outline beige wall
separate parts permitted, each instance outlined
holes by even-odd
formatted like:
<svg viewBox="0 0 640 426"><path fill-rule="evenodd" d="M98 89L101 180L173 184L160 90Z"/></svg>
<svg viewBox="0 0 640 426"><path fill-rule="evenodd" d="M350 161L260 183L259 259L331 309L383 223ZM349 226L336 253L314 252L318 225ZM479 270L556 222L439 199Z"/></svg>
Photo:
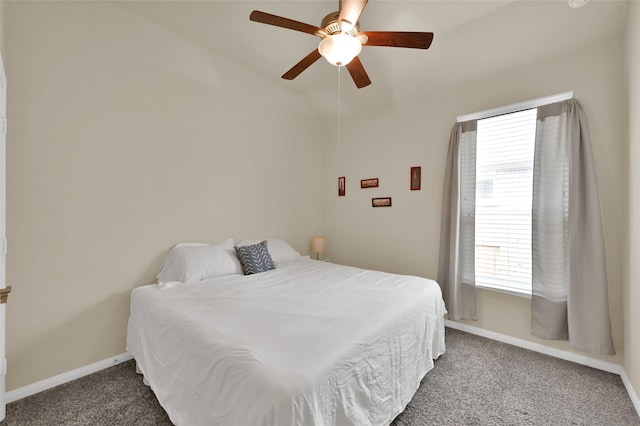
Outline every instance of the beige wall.
<svg viewBox="0 0 640 426"><path fill-rule="evenodd" d="M611 313L614 341L618 354L605 360L622 363L622 264L623 246L626 230L624 223L627 196L626 189L626 107L624 100L622 38L616 38L584 50L478 81L442 89L417 102L364 117L343 118L344 137L341 144L335 143L328 148L326 186L328 254L334 261L371 268L436 278L437 272L443 175L450 130L459 115L571 90L582 103L588 115L599 182L606 241ZM480 290L478 299L479 321L474 326L568 350L566 342L557 343L537 340L530 335L530 308L528 299ZM422 191L409 191L409 168L417 165L423 166ZM390 195L394 199L392 208L372 208L370 198ZM335 188L337 176L347 176L347 197L337 197ZM359 179L380 177L380 187L375 189L359 189Z"/></svg>
<svg viewBox="0 0 640 426"><path fill-rule="evenodd" d="M624 368L635 390L636 394L640 395L640 262L640 227L638 223L640 216L640 73L640 2L635 1L631 3L628 17L626 38L627 42L627 61L629 104L629 139L630 143L629 162L629 197L628 234L623 297L624 325Z"/></svg>
<svg viewBox="0 0 640 426"><path fill-rule="evenodd" d="M163 255L175 242L277 237L287 240L306 255L311 234L321 232L320 180L308 179L324 170L319 128L305 104L295 95L230 62L132 14L112 3L86 2L9 2L5 6L7 72L9 80L8 113L11 128L8 137L8 236L11 246L7 259L8 282L14 285L7 317L8 391L124 352L130 289L153 281Z"/></svg>

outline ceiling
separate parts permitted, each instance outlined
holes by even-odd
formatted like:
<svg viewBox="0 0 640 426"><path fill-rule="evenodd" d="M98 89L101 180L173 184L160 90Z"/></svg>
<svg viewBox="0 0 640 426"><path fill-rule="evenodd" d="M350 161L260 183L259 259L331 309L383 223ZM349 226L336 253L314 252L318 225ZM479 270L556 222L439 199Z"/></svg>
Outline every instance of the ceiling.
<svg viewBox="0 0 640 426"><path fill-rule="evenodd" d="M434 40L429 50L376 47L364 47L360 58L372 81L372 85L358 90L344 68L340 77L343 114L405 102L438 88L517 68L587 46L620 34L624 28L628 5L627 1L593 0L580 9L571 9L565 0L537 0L499 1L474 0L418 1L392 1L370 0L360 19L360 30L417 31L434 31ZM315 36L249 21L251 10L259 10L318 26L325 15L338 9L338 0L258 1L154 1L143 1L121 1L117 4L188 39L246 67L305 98L319 114L324 115L334 110L337 102L338 70L322 58L291 82L279 77L316 47L320 39Z"/></svg>

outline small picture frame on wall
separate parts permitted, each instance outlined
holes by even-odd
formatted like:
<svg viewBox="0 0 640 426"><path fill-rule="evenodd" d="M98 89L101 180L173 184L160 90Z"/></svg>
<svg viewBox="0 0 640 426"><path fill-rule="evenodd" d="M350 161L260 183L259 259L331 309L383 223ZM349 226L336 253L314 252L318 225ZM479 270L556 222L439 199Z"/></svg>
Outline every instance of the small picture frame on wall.
<svg viewBox="0 0 640 426"><path fill-rule="evenodd" d="M411 167L410 178L410 188L412 191L421 189L421 167L419 166L414 166L416 167Z"/></svg>
<svg viewBox="0 0 640 426"><path fill-rule="evenodd" d="M345 196L346 192L346 177L343 176L338 178L338 196Z"/></svg>
<svg viewBox="0 0 640 426"><path fill-rule="evenodd" d="M361 180L361 187L362 189L367 188L374 188L379 186L379 182L378 178L371 178L369 179L365 179Z"/></svg>
<svg viewBox="0 0 640 426"><path fill-rule="evenodd" d="M385 197L383 198L372 198L372 207L391 207L392 205L392 201L391 197Z"/></svg>

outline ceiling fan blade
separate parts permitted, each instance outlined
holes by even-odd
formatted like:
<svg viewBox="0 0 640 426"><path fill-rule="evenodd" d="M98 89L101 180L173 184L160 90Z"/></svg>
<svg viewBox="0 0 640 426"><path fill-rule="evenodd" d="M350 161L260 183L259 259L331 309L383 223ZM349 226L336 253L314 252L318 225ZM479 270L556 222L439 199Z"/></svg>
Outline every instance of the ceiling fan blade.
<svg viewBox="0 0 640 426"><path fill-rule="evenodd" d="M283 79L292 80L295 78L305 70L311 65L317 61L321 56L317 48L313 51L295 65L282 76Z"/></svg>
<svg viewBox="0 0 640 426"><path fill-rule="evenodd" d="M362 12L366 6L368 0L343 0L339 15L338 22L341 28L345 30L342 25L342 21L347 21L351 24L351 28L347 29L348 32L352 27L356 25Z"/></svg>
<svg viewBox="0 0 640 426"><path fill-rule="evenodd" d="M364 35L369 39L363 43L363 46L381 46L398 47L411 48L428 49L430 46L433 39L433 33L429 32L399 32L377 31L367 31L365 32L360 32L357 36Z"/></svg>
<svg viewBox="0 0 640 426"><path fill-rule="evenodd" d="M250 20L252 21L298 31L318 36L326 35L325 31L321 28L316 26L297 21L260 11L254 10L250 15Z"/></svg>
<svg viewBox="0 0 640 426"><path fill-rule="evenodd" d="M371 81L368 76L361 62L358 57L354 57L352 61L347 64L346 67L355 83L358 88L362 88L367 86L371 84Z"/></svg>

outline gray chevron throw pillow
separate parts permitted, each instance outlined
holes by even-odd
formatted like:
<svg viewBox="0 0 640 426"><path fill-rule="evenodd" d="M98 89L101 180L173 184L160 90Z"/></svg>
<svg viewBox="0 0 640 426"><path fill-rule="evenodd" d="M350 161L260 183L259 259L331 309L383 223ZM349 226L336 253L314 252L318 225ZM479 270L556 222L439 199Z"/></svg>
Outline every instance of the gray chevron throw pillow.
<svg viewBox="0 0 640 426"><path fill-rule="evenodd" d="M275 269L275 264L267 249L267 242L266 240L254 245L235 247L238 257L241 263L244 274L247 275L263 272Z"/></svg>

